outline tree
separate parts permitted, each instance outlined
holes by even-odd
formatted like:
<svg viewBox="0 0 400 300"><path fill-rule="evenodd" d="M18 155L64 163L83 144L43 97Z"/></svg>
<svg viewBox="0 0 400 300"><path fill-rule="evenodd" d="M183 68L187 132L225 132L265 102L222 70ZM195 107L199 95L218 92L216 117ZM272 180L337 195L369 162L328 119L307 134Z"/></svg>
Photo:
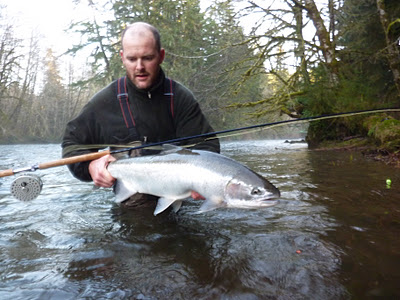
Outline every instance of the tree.
<svg viewBox="0 0 400 300"><path fill-rule="evenodd" d="M274 94L248 103L237 105L241 107L246 106L262 107L257 115L267 114L274 110L298 118L301 114L301 105L296 105L296 97L303 94L309 83L309 65L318 63L318 52L320 47L311 41L305 39L303 34L304 28L304 15L305 7L302 1L286 0L280 3L268 3L261 1L240 1L247 4L240 9L239 13L242 18L253 16L261 16L254 19L252 28L246 40L242 44L252 50L247 62L250 66L243 73L243 81L247 80L256 75L263 74L269 79L275 78L279 83L279 87ZM288 71L289 67L288 63L293 61L295 57L296 61L290 66L294 71Z"/></svg>
<svg viewBox="0 0 400 300"><path fill-rule="evenodd" d="M384 34L386 44L386 48L384 50L392 72L395 86L396 86L399 97L399 104L400 102L400 39L400 18L398 18L399 14L392 13L396 11L400 13L400 9L396 9L393 1L388 1L388 9L386 6L384 0L376 0L377 5L378 13ZM392 11L391 15L389 11Z"/></svg>
<svg viewBox="0 0 400 300"><path fill-rule="evenodd" d="M46 70L45 72L43 89L37 100L38 122L36 124L35 132L37 136L45 140L59 140L62 136L65 125L64 112L67 105L66 96L66 91L62 83L62 79L59 72L59 68L56 57L54 55L52 49L47 49L46 57L44 62Z"/></svg>
<svg viewBox="0 0 400 300"><path fill-rule="evenodd" d="M21 46L21 41L14 36L13 29L12 25L6 23L0 22L0 125L4 134L5 129L4 125L8 122L8 110L9 106L10 100L13 96L11 92L13 86L15 86L16 80L16 74L18 74L19 65L18 62L19 56L20 58L19 50Z"/></svg>
<svg viewBox="0 0 400 300"><path fill-rule="evenodd" d="M400 34L400 24L395 23L396 17L400 12L400 3L397 1L386 1L387 7L391 13L387 15L387 20L391 20L393 25L388 28L383 28L381 19L376 0L362 0L358 1L350 0L346 0L340 17L342 22L340 23L339 30L342 34L338 44L344 49L339 52L342 68L341 68L346 80L358 83L358 88L354 88L359 95L358 97L355 92L353 97L358 98L362 95L363 103L367 102L371 106L373 105L378 106L394 104L399 97L396 80L397 73L396 68L398 68L400 61L399 55L392 55L396 50L396 37L399 38ZM388 45L388 38L393 41Z"/></svg>
<svg viewBox="0 0 400 300"><path fill-rule="evenodd" d="M27 122L27 117L21 117L24 115L29 115L31 112L36 86L40 63L40 56L39 39L36 34L32 33L30 38L28 48L25 50L26 54L22 56L27 58L24 61L24 65L20 65L20 70L17 75L17 79L19 83L17 88L13 93L13 101L14 105L13 109L8 112L9 122L8 126L14 129L15 136L22 137L28 135L31 129L29 122Z"/></svg>

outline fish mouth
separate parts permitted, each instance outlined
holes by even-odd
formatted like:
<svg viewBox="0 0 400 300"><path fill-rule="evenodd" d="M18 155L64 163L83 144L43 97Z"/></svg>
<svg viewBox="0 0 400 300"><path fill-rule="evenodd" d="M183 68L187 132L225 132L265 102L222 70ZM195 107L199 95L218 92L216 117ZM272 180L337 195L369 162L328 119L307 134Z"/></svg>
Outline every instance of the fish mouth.
<svg viewBox="0 0 400 300"><path fill-rule="evenodd" d="M265 195L261 198L257 199L253 199L246 201L244 201L248 203L243 203L245 206L246 204L250 207L264 207L273 206L277 204L279 202L278 199L280 197L280 193L279 192L277 193L271 193L270 195L266 196Z"/></svg>
<svg viewBox="0 0 400 300"><path fill-rule="evenodd" d="M278 202L279 201L275 198L271 199L265 199L260 201L260 206L263 207L273 206L277 204Z"/></svg>
<svg viewBox="0 0 400 300"><path fill-rule="evenodd" d="M264 196L263 199L259 199L262 201L273 201L279 199L281 195L280 196L280 192L281 191L277 190L273 192L271 192L267 195Z"/></svg>
<svg viewBox="0 0 400 300"><path fill-rule="evenodd" d="M266 195L263 195L262 198L258 199L261 201L273 201L279 198L280 198L281 194L280 196L280 192L277 188L276 190L272 191L266 193Z"/></svg>
<svg viewBox="0 0 400 300"><path fill-rule="evenodd" d="M275 200L263 198L263 199L243 200L231 200L229 201L227 206L230 207L235 208L254 209L264 207L268 207L276 205L279 202L276 198Z"/></svg>
<svg viewBox="0 0 400 300"><path fill-rule="evenodd" d="M260 203L260 205L266 205L270 206L275 205L278 201L278 196L274 195L272 195L268 197L264 197L259 199L250 200L250 202L253 202Z"/></svg>

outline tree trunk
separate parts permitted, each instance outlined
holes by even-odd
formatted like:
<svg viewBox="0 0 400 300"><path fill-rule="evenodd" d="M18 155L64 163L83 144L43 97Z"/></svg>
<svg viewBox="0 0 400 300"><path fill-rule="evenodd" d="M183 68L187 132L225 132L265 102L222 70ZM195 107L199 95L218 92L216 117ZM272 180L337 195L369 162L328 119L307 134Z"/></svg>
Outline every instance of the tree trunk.
<svg viewBox="0 0 400 300"><path fill-rule="evenodd" d="M337 76L338 74L334 43L330 39L330 35L325 25L316 5L314 0L305 0L305 4L304 6L308 14L313 23L316 30L316 34L318 38L320 44L320 48L322 52L325 62L331 74L332 83L337 82Z"/></svg>
<svg viewBox="0 0 400 300"><path fill-rule="evenodd" d="M385 6L384 0L377 0L377 7L379 15L380 20L385 34L386 48L387 58L393 75L394 81L399 95L400 97L400 52L399 48L397 44L398 42L396 37L392 38L389 33L390 29L390 23L388 15L386 11Z"/></svg>
<svg viewBox="0 0 400 300"><path fill-rule="evenodd" d="M297 47L296 51L296 55L300 60L300 65L301 71L305 84L308 85L310 81L308 72L307 67L307 61L305 51L306 53L305 46L305 41L303 35L303 12L302 8L299 4L295 3L293 8L293 12L295 16L296 22L296 35L299 41Z"/></svg>

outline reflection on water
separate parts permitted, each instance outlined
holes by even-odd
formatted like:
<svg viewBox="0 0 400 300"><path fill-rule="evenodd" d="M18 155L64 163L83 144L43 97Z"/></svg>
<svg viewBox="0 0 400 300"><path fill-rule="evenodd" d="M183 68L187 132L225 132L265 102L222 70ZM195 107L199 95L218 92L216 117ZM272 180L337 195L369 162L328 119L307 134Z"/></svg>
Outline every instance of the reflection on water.
<svg viewBox="0 0 400 300"><path fill-rule="evenodd" d="M233 299L373 299L378 296L387 299L399 298L400 261L399 257L400 247L399 233L400 227L400 175L397 169L367 160L353 152L317 152L307 150L304 144L290 144L280 141L224 142L223 153L245 164L267 178L281 190L281 199L276 206L256 210L220 209L202 214L196 213L201 202L192 200L186 201L178 214L167 212L154 218L152 208L148 207L138 210L124 210L113 203L113 193L107 189L94 189L91 184L82 183L73 178L64 167L37 172L44 184L41 196L30 202L21 202L12 198L8 191L13 177L0 178L0 299L7 299ZM60 151L59 145L25 145L21 146L1 146L1 169L23 166L58 159ZM386 188L386 178L392 179L391 189Z"/></svg>

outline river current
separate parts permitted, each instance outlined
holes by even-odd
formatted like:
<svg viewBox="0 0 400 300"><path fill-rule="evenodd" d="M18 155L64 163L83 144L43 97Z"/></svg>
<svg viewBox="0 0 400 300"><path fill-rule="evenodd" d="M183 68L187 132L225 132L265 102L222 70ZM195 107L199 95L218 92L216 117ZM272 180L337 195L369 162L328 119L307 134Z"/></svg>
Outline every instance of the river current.
<svg viewBox="0 0 400 300"><path fill-rule="evenodd" d="M0 299L303 299L400 299L400 170L369 159L356 152L311 151L302 143L286 144L284 140L223 141L222 153L246 165L266 178L281 190L281 198L276 206L252 210L224 208L201 214L196 213L201 201L187 200L177 214L169 211L155 217L151 208L145 207L134 210L124 209L113 203L114 195L110 189L95 189L91 183L83 183L72 177L65 166L35 172L43 181L43 188L38 198L26 203L13 198L9 187L16 176L0 178ZM16 168L59 159L61 150L59 145L2 145L0 149L0 169Z"/></svg>

